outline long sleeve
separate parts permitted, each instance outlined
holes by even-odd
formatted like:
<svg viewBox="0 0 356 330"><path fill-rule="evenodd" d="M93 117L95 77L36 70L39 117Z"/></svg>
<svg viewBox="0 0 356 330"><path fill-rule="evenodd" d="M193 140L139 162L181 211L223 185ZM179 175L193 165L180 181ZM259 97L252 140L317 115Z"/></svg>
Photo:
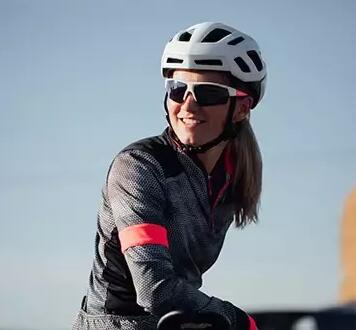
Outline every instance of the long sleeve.
<svg viewBox="0 0 356 330"><path fill-rule="evenodd" d="M214 297L210 297L202 292L176 273L170 251L174 247L170 245L170 241L172 226L167 223L172 205L168 199L165 184L164 171L154 157L147 153L135 151L130 151L119 154L114 161L108 174L107 183L108 198L119 233L121 247L132 276L137 296L137 303L153 315L160 316L169 311L175 309L202 311L213 311L221 314L228 318L233 326L236 324L236 318L239 311L234 305Z"/></svg>

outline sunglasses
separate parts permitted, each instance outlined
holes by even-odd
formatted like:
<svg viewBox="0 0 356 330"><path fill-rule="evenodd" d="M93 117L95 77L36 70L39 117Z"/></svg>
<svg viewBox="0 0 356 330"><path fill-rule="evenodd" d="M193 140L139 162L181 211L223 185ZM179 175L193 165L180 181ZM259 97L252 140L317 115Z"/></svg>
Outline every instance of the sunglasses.
<svg viewBox="0 0 356 330"><path fill-rule="evenodd" d="M225 85L215 83L207 82L186 82L178 80L172 79L166 79L165 84L166 91L169 98L175 102L179 103L183 103L187 96L189 92L192 93L194 99L198 105L203 106L209 106L226 104L230 96L231 97L241 97L248 96L248 94L244 92Z"/></svg>

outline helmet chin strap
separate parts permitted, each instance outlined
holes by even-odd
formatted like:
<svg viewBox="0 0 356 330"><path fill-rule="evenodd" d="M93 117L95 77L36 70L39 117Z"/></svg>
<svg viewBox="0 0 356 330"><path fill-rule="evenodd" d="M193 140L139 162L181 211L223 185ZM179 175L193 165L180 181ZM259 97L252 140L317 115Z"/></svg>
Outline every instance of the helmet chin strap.
<svg viewBox="0 0 356 330"><path fill-rule="evenodd" d="M228 112L227 114L225 126L223 132L219 136L208 142L202 145L198 146L194 146L189 144L185 144L181 142L174 132L174 130L172 126L169 118L169 114L167 104L167 100L168 96L166 92L164 101L164 105L166 113L166 119L174 134L176 142L177 142L182 150L186 152L197 153L204 153L210 149L216 146L221 142L233 139L237 136L241 125L238 123L234 124L232 121L233 114L235 109L236 101L236 97L232 97Z"/></svg>

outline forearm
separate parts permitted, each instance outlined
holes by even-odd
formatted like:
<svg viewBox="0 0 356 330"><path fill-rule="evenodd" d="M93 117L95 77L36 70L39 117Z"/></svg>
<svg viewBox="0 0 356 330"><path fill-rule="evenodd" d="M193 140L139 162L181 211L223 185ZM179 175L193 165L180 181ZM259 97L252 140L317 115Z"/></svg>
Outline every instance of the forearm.
<svg viewBox="0 0 356 330"><path fill-rule="evenodd" d="M249 320L247 314L242 311L229 302L221 300L215 297L210 297L190 284L186 281L176 275L172 265L168 251L160 246L150 246L129 248L124 254L132 274L135 287L137 294L137 303L147 311L154 315L159 317L172 310L203 311L215 312L224 316L230 321L232 328L241 330L248 329L255 329L249 327Z"/></svg>

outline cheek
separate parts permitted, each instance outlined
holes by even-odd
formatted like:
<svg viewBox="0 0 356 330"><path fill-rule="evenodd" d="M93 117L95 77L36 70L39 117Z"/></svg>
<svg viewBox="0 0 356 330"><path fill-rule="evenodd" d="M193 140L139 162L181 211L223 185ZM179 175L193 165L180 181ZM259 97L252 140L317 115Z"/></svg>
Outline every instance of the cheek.
<svg viewBox="0 0 356 330"><path fill-rule="evenodd" d="M167 107L168 111L170 117L175 116L177 115L180 109L180 105L168 99L167 103Z"/></svg>
<svg viewBox="0 0 356 330"><path fill-rule="evenodd" d="M227 116L228 110L228 108L224 105L220 105L222 106L217 106L213 108L209 109L207 109L206 113L209 117L209 121L218 125L219 126L223 125L225 122Z"/></svg>

